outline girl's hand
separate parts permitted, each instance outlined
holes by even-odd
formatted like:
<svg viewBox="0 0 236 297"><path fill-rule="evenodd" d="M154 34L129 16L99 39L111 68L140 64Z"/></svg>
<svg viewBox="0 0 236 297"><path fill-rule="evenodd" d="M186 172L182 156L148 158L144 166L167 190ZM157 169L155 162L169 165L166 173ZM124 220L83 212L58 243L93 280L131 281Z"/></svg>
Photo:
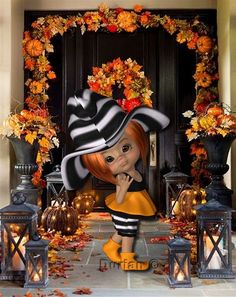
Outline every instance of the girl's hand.
<svg viewBox="0 0 236 297"><path fill-rule="evenodd" d="M116 181L117 179L117 184L122 190L123 191L127 192L128 189L130 185L133 181L133 177L132 179L130 176L123 174L119 174L118 176L117 174Z"/></svg>
<svg viewBox="0 0 236 297"><path fill-rule="evenodd" d="M116 178L117 183L116 190L116 199L117 203L122 203L124 199L129 187L133 180L133 178L129 178L131 177L124 174L118 174Z"/></svg>

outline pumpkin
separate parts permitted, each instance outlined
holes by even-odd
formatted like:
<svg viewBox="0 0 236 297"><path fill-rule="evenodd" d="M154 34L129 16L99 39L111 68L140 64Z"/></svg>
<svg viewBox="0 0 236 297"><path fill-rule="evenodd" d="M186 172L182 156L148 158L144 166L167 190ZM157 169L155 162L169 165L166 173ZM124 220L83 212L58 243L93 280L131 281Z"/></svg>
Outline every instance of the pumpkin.
<svg viewBox="0 0 236 297"><path fill-rule="evenodd" d="M27 53L31 56L36 57L42 54L43 50L43 45L41 41L40 43L40 41L36 39L31 39L33 40L29 40L26 44L26 48L25 46Z"/></svg>
<svg viewBox="0 0 236 297"><path fill-rule="evenodd" d="M224 112L223 108L216 104L217 105L214 105L208 108L207 110L207 114L211 115L216 116L222 115Z"/></svg>
<svg viewBox="0 0 236 297"><path fill-rule="evenodd" d="M213 47L213 43L212 39L208 36L202 36L197 39L197 48L200 53L205 53L209 52L212 48Z"/></svg>
<svg viewBox="0 0 236 297"><path fill-rule="evenodd" d="M197 204L203 203L205 201L204 196L204 192L197 187L191 186L188 187L181 192L178 200L179 204L179 209L178 216L180 219L184 219L190 221L194 220L196 216L196 211L193 207Z"/></svg>
<svg viewBox="0 0 236 297"><path fill-rule="evenodd" d="M79 195L75 197L72 203L72 206L76 209L77 209L80 214L89 214L93 209L93 207L95 203L95 199L93 195L86 193L80 193Z"/></svg>
<svg viewBox="0 0 236 297"><path fill-rule="evenodd" d="M62 235L71 235L75 233L78 227L78 211L72 207L66 206L55 206L51 207L51 206L45 209L42 215L42 221L41 219L42 227L43 227L45 231L51 230L56 231L60 231Z"/></svg>

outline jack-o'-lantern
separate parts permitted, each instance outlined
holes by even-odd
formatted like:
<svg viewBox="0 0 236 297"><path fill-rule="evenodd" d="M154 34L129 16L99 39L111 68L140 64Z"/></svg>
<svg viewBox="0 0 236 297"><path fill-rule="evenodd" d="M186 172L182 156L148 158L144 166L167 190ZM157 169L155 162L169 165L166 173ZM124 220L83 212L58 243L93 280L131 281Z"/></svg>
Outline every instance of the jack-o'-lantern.
<svg viewBox="0 0 236 297"><path fill-rule="evenodd" d="M66 206L55 206L51 207L51 206L45 209L42 216L42 226L45 230L46 231L50 230L53 231L60 231L62 235L71 235L75 233L78 227L79 223L78 215L78 211L72 207Z"/></svg>
<svg viewBox="0 0 236 297"><path fill-rule="evenodd" d="M80 214L88 214L93 211L94 203L95 205L95 200L94 196L88 193L81 193L77 196L75 197L72 203L72 206L76 209L77 209Z"/></svg>
<svg viewBox="0 0 236 297"><path fill-rule="evenodd" d="M205 191L195 186L188 186L181 192L179 198L178 203L179 201L179 207L178 218L183 219L190 221L194 220L196 216L196 211L193 207L198 204L202 204L206 202L205 197Z"/></svg>

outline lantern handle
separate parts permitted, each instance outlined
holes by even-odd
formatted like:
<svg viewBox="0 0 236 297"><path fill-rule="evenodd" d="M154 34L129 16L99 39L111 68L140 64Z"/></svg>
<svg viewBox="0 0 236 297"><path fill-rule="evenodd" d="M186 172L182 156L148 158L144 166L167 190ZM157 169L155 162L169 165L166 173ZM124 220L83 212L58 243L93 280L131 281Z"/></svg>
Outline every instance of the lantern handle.
<svg viewBox="0 0 236 297"><path fill-rule="evenodd" d="M18 205L23 204L26 200L26 196L21 192L17 192L16 194L15 192L12 198L12 202L14 205Z"/></svg>

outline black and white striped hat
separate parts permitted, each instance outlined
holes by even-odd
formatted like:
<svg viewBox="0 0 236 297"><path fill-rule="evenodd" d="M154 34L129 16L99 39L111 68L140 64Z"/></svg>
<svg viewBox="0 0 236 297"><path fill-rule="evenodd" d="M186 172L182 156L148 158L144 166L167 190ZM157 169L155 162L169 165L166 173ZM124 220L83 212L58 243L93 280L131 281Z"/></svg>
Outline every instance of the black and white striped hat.
<svg viewBox="0 0 236 297"><path fill-rule="evenodd" d="M111 147L120 139L123 134L124 130L130 121L135 121L141 125L145 132L151 130L163 130L169 123L169 119L162 113L152 108L141 106L137 107L128 113L125 113L114 99L104 97L87 89L77 91L74 97L69 98L67 105L69 114L68 130L77 150L64 157L61 168L62 177L66 190L78 189L82 180L86 177L89 172L83 165L80 156L84 154L105 150Z"/></svg>

